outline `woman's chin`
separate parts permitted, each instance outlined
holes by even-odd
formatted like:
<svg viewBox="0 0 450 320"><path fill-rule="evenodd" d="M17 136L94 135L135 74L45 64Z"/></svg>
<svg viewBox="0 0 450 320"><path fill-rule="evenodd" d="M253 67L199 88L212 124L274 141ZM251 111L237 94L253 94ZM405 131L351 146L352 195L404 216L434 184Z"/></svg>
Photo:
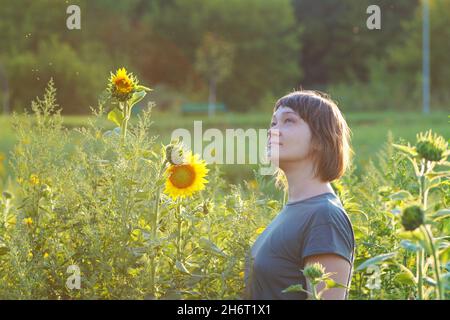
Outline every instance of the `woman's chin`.
<svg viewBox="0 0 450 320"><path fill-rule="evenodd" d="M267 156L267 158L274 166L279 167L280 160L281 160L279 155L277 156L274 155L272 156L269 151L266 156Z"/></svg>

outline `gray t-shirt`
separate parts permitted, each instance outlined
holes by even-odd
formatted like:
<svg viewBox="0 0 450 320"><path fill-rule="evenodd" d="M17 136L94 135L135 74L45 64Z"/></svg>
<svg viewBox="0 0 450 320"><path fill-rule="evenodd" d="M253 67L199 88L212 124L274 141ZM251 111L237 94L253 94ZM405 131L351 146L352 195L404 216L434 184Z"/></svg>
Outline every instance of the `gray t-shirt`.
<svg viewBox="0 0 450 320"><path fill-rule="evenodd" d="M258 237L246 258L246 265L244 279L246 286L246 290L244 298L249 299L264 300L269 299L280 300L289 299L303 300L307 298L306 293L298 292L282 293L282 291L291 285L300 284L306 289L306 280L300 269L304 268L303 261L305 257L317 254L332 253L343 257L353 265L355 244L353 231L351 223L338 197L333 193L329 192L303 200L287 203L281 211ZM349 285L350 281L344 285Z"/></svg>

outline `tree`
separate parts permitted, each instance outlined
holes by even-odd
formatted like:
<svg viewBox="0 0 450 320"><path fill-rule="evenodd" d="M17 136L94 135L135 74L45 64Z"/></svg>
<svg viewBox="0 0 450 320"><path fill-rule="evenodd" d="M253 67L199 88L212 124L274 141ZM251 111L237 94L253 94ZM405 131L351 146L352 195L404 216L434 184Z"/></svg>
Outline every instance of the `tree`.
<svg viewBox="0 0 450 320"><path fill-rule="evenodd" d="M197 50L196 61L196 69L208 79L209 83L209 116L214 115L216 99L216 90L217 84L226 79L231 74L232 70L231 71L234 55L234 47L230 44L211 33L207 32L204 36L202 44Z"/></svg>
<svg viewBox="0 0 450 320"><path fill-rule="evenodd" d="M152 29L167 41L173 44L176 50L181 51L191 64L192 68L187 68L177 74L177 79L184 79L185 87L198 80L195 65L197 50L202 44L204 32L211 32L233 46L235 51L232 72L223 82L217 85L218 91L218 98L223 101L233 110L247 110L258 106L263 97L268 93L279 95L297 86L298 81L301 77L301 70L298 64L301 30L296 23L292 6L290 0L211 0L207 1L199 0L184 1L180 0L174 0L172 5L159 6L155 2L148 16L148 21ZM210 83L199 83L206 88Z"/></svg>
<svg viewBox="0 0 450 320"><path fill-rule="evenodd" d="M450 14L450 2L447 0L434 0L430 2L430 70L432 94L435 98L446 98L448 102L449 96L444 97L450 84L450 57L448 53L450 50L450 42L445 40L450 38L450 21L448 18ZM402 31L405 36L403 41L399 43L389 51L389 60L391 68L394 68L403 74L404 80L411 87L419 88L421 83L422 61L422 7L417 7L413 19L404 22Z"/></svg>
<svg viewBox="0 0 450 320"><path fill-rule="evenodd" d="M297 22L306 29L302 38L303 46L299 59L305 75L303 83L308 86L315 86L347 81L351 81L355 78L362 81L368 80L369 62L371 58L382 59L386 57L388 48L394 46L404 38L401 26L402 22L411 18L418 5L419 0L398 0L394 1L384 0L347 0L343 1L337 0L325 0L321 1L309 0L293 0ZM379 5L381 12L381 30L369 30L366 25L367 16L366 9L373 4Z"/></svg>

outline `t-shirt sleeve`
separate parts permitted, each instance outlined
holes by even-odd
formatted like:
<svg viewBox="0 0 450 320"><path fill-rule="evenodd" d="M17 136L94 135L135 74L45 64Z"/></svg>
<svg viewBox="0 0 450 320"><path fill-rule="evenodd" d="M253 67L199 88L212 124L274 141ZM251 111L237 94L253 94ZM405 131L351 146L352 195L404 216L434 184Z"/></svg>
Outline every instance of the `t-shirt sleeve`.
<svg viewBox="0 0 450 320"><path fill-rule="evenodd" d="M301 256L303 262L306 257L318 254L335 254L341 256L351 263L353 263L353 234L351 228L345 225L343 226L335 221L330 221L328 222L311 226L304 239Z"/></svg>

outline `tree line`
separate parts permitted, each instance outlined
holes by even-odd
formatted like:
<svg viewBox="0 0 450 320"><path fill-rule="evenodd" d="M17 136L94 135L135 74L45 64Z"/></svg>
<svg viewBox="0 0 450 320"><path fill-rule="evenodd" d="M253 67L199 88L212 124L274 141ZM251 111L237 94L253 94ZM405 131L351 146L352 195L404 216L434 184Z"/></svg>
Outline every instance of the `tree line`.
<svg viewBox="0 0 450 320"><path fill-rule="evenodd" d="M65 24L67 3L55 0L18 0L3 3L0 12L0 96L3 104L8 103L10 110L23 110L29 106L29 101L41 93L48 80L53 77L59 92L59 101L64 113L89 113L89 106L95 106L110 70L123 66L134 72L146 83L157 89L154 95L163 110L183 101L207 101L212 81L217 99L234 111L269 110L276 98L294 89L303 88L324 90L333 94L346 110L410 109L420 111L422 11L420 0L319 0L137 0L121 1L99 0L94 1L80 0L70 2L81 7L81 30L68 30ZM444 108L450 99L447 92L450 76L450 33L450 0L435 0L430 2L431 40L431 68L432 108ZM381 30L369 30L366 26L367 15L366 8L373 3L381 8Z"/></svg>

